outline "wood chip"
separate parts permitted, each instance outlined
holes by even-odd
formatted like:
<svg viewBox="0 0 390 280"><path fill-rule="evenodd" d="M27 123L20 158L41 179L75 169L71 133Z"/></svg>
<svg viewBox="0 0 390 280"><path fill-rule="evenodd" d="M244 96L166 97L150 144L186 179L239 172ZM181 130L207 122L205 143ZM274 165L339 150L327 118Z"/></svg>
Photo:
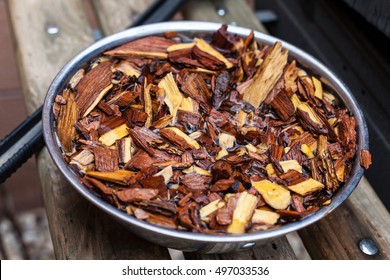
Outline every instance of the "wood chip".
<svg viewBox="0 0 390 280"><path fill-rule="evenodd" d="M108 91L112 88L111 79L112 74L111 69L112 64L108 61L99 64L91 70L83 77L79 83L76 88L76 93L75 100L79 110L79 115L83 117L87 116L96 106Z"/></svg>
<svg viewBox="0 0 390 280"><path fill-rule="evenodd" d="M66 104L61 106L59 114L57 120L57 135L59 140L61 144L62 149L65 154L72 154L75 150L73 141L76 135L76 130L74 125L77 121L77 106L74 100L74 94L69 90L65 90L62 96Z"/></svg>
<svg viewBox="0 0 390 280"><path fill-rule="evenodd" d="M288 54L287 50L282 50L282 46L280 42L276 42L272 48L269 51L266 57L260 67L257 71L254 77L252 82L247 89L244 94L243 100L251 104L254 108L258 108L260 104L264 101L268 94L272 89L283 73L283 69L287 63L287 58Z"/></svg>

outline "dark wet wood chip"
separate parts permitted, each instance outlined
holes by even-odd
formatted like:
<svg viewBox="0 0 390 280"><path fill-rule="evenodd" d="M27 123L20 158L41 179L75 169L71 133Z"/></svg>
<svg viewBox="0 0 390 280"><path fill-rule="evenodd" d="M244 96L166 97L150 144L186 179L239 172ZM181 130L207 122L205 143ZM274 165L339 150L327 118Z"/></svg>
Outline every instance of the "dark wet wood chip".
<svg viewBox="0 0 390 280"><path fill-rule="evenodd" d="M211 181L211 177L199 174L195 172L193 172L182 176L181 183L192 190L205 190L209 189L209 185Z"/></svg>
<svg viewBox="0 0 390 280"><path fill-rule="evenodd" d="M232 174L232 169L231 164L223 160L218 160L220 161L215 162L211 169L213 181L215 182L221 179L228 179Z"/></svg>
<svg viewBox="0 0 390 280"><path fill-rule="evenodd" d="M110 148L97 147L93 147L92 152L93 150L95 161L96 170L104 172L105 171L115 171L119 169L118 162L118 156L115 150L109 149Z"/></svg>

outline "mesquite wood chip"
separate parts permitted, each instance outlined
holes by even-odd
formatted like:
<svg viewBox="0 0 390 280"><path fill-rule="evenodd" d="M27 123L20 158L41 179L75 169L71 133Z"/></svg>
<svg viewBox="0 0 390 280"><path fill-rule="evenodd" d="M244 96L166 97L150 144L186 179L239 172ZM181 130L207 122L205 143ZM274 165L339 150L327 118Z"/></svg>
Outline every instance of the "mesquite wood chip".
<svg viewBox="0 0 390 280"><path fill-rule="evenodd" d="M153 36L142 38L106 52L92 62L89 68L77 73L66 90L57 96L54 108L58 135L65 159L79 174L82 183L119 209L137 218L160 226L182 230L216 234L230 233L235 234L263 230L302 218L315 212L323 205L329 204L333 196L348 178L356 152L355 118L337 99L331 89L321 83L320 77L311 76L295 61L288 61L288 52L279 41L272 46L262 46L253 40L253 32L246 39L228 33L224 24L212 37L211 41L199 37L185 42L178 38ZM372 163L369 151L361 150L361 164L365 169Z"/></svg>

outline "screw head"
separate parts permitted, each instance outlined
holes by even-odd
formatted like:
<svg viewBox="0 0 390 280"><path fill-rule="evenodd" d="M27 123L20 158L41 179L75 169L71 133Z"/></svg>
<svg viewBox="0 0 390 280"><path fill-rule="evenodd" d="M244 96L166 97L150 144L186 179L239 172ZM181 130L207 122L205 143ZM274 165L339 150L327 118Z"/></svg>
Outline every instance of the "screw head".
<svg viewBox="0 0 390 280"><path fill-rule="evenodd" d="M359 243L359 247L362 252L367 255L376 255L378 252L378 248L373 240L369 239L362 239Z"/></svg>
<svg viewBox="0 0 390 280"><path fill-rule="evenodd" d="M223 7L217 7L216 10L217 14L222 17L226 15L227 13L227 9Z"/></svg>
<svg viewBox="0 0 390 280"><path fill-rule="evenodd" d="M257 244L254 242L251 242L241 245L240 249L248 249L252 248Z"/></svg>
<svg viewBox="0 0 390 280"><path fill-rule="evenodd" d="M58 34L60 30L58 26L56 24L52 23L47 23L49 24L46 24L45 28L46 32L50 35L56 35Z"/></svg>

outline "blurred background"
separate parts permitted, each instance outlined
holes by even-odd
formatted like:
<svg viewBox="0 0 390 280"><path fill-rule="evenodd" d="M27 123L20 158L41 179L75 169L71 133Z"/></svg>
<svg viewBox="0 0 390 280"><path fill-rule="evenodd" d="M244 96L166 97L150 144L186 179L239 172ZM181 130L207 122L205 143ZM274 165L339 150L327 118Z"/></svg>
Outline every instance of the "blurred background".
<svg viewBox="0 0 390 280"><path fill-rule="evenodd" d="M360 104L367 121L370 135L370 146L374 164L365 174L386 207L390 210L390 187L387 179L390 163L390 111L387 106L390 102L390 53L390 0L374 0L370 1L360 0L257 0L249 2L257 16L264 24L271 34L295 45L312 54L333 70L349 87ZM32 158L0 187L0 259L50 259L54 256L45 214L35 159ZM0 0L0 138L2 138L19 124L26 116L15 54L17 47L13 45L12 32L7 12L7 0ZM85 8L91 14L89 0L83 0ZM221 12L218 2L214 0L217 14ZM95 28L99 28L95 21Z"/></svg>

